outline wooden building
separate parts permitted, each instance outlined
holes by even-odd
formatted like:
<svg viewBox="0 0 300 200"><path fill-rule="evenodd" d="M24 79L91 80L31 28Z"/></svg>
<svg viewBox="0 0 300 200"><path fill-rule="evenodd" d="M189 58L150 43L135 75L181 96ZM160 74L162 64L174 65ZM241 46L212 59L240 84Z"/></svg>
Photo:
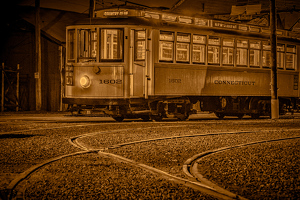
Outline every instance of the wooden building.
<svg viewBox="0 0 300 200"><path fill-rule="evenodd" d="M36 99L35 74L36 70L35 63L35 12L34 7L26 7L15 7L13 12L9 12L10 14L1 20L0 63L4 63L5 69L15 69L19 63L20 71L19 110L36 110ZM41 9L40 14L41 40L41 57L42 65L41 76L42 84L41 91L42 99L41 110L46 111L58 111L63 109L61 102L62 88L61 70L64 68L64 61L65 29L66 25L71 24L78 19L82 17L86 17L88 15L50 9ZM4 111L8 111L12 109L5 106ZM8 80L5 80L5 85L9 85ZM5 104L9 103L6 97Z"/></svg>

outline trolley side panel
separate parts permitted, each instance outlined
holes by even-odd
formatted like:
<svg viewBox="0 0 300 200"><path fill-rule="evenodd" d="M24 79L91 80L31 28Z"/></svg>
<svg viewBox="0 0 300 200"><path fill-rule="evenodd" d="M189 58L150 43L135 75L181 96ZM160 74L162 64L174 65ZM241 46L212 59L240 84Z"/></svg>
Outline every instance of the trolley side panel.
<svg viewBox="0 0 300 200"><path fill-rule="evenodd" d="M175 95L209 96L270 96L270 70L254 69L238 69L214 67L175 65L169 64L155 65L155 95L161 95L165 96L170 95L175 96ZM278 73L278 95L282 97L297 97L298 93L298 89L296 86L298 81L297 72L286 72L282 71Z"/></svg>
<svg viewBox="0 0 300 200"><path fill-rule="evenodd" d="M161 65L156 65L155 68L155 81L154 85L155 91L155 95L164 95L162 96L169 95L200 95L205 83L206 72L206 68L193 68L190 66L184 66L172 67Z"/></svg>

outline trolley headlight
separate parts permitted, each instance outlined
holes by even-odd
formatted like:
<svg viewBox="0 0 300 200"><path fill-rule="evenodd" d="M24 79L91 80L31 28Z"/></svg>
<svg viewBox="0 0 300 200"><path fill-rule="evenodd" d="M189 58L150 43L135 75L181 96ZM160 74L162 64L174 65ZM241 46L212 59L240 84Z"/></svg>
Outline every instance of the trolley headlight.
<svg viewBox="0 0 300 200"><path fill-rule="evenodd" d="M80 83L81 87L86 88L90 87L91 83L91 82L90 78L86 75L84 75L84 76L80 78Z"/></svg>

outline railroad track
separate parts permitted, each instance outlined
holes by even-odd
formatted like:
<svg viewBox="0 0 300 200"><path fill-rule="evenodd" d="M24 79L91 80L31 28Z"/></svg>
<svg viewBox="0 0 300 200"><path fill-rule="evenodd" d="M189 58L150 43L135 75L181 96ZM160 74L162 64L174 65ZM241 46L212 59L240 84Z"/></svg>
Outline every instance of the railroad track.
<svg viewBox="0 0 300 200"><path fill-rule="evenodd" d="M281 138L280 139L266 140L259 141L231 146L224 147L217 149L212 150L197 154L190 158L186 160L186 161L183 166L183 170L187 176L198 181L199 182L210 187L214 189L220 193L225 195L234 199L244 199L246 198L237 195L217 185L205 178L204 177L198 170L198 162L202 159L203 159L207 156L218 153L236 148L239 148L248 146L261 144L265 143L282 141L289 140L300 139L300 135L299 137Z"/></svg>
<svg viewBox="0 0 300 200"><path fill-rule="evenodd" d="M202 137L233 134L242 134L251 133L254 131L240 131L197 134L163 137L148 139L116 144L105 147L100 147L96 149L90 147L80 142L80 139L91 137L101 134L103 135L117 132L137 130L144 130L156 128L173 128L186 127L185 123L177 125L160 127L152 127L119 129L115 130L88 133L69 138L70 144L80 149L78 152L67 154L53 158L39 164L33 166L22 173L17 177L6 187L9 192L8 199L12 199L14 198L21 199L25 193L25 188L18 193L16 197L13 196L13 190L23 181L39 169L53 162L69 157L92 153L96 153L118 159L135 166L157 174L164 178L186 186L203 192L221 199L236 199L237 197L240 199L246 199L244 198L225 190L205 179L203 177L197 170L197 165L198 161L207 155L209 155L231 149L245 146L254 145L270 142L284 140L299 139L299 137L295 137L276 139L267 140L225 147L197 154L185 162L183 166L183 170L189 179L180 178L158 169L118 155L106 152L109 149L115 149L127 146L149 142L155 142L163 140L170 140L182 138ZM83 125L73 125L75 126L54 127L54 129L59 128L64 128L80 126L85 126ZM32 129L30 130L38 131L42 129ZM299 131L300 129L289 129L292 130ZM46 128L42 130L47 130L51 128ZM277 132L278 130L272 130Z"/></svg>

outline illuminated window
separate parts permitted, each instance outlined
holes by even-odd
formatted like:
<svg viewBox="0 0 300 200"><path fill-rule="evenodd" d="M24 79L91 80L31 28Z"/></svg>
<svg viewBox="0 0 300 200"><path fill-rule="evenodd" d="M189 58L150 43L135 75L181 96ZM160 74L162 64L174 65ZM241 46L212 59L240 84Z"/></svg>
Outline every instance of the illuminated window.
<svg viewBox="0 0 300 200"><path fill-rule="evenodd" d="M145 31L135 31L135 60L145 60L145 50L146 46L144 45L146 45L145 38L146 40L146 35Z"/></svg>
<svg viewBox="0 0 300 200"><path fill-rule="evenodd" d="M286 69L295 69L295 60L296 50L296 46L294 45L287 45L286 54Z"/></svg>
<svg viewBox="0 0 300 200"><path fill-rule="evenodd" d="M163 32L163 30L160 34L159 51L159 60L162 61L173 61L173 57L174 39L174 33L172 32Z"/></svg>
<svg viewBox="0 0 300 200"><path fill-rule="evenodd" d="M79 29L78 32L78 47L79 53L78 51L79 61L85 62L90 61L94 61L96 60L97 50L97 31L89 29Z"/></svg>
<svg viewBox="0 0 300 200"><path fill-rule="evenodd" d="M123 59L123 30L119 29L101 29L101 60L105 60L120 61Z"/></svg>
<svg viewBox="0 0 300 200"><path fill-rule="evenodd" d="M261 50L261 41L250 41L250 67L260 67Z"/></svg>
<svg viewBox="0 0 300 200"><path fill-rule="evenodd" d="M233 60L234 44L234 39L224 38L223 41L223 45L222 52L223 56L222 57L222 63L226 65L233 65Z"/></svg>
<svg viewBox="0 0 300 200"><path fill-rule="evenodd" d="M271 50L270 52L271 48L270 43L269 41L263 41L263 55L262 59L263 63L263 67L270 67L271 65Z"/></svg>
<svg viewBox="0 0 300 200"><path fill-rule="evenodd" d="M189 60L190 44L190 34L180 33L177 34L176 52L176 61L181 62L189 62L190 58Z"/></svg>
<svg viewBox="0 0 300 200"><path fill-rule="evenodd" d="M246 40L237 40L237 45L236 60L236 64L240 66L247 66L248 64L248 41Z"/></svg>
<svg viewBox="0 0 300 200"><path fill-rule="evenodd" d="M75 30L73 29L69 30L68 29L67 44L67 50L68 52L67 57L68 61L74 61L75 57Z"/></svg>
<svg viewBox="0 0 300 200"><path fill-rule="evenodd" d="M277 44L277 68L282 69L284 68L284 64L285 46L284 44Z"/></svg>
<svg viewBox="0 0 300 200"><path fill-rule="evenodd" d="M205 63L205 50L206 40L206 36L200 35L193 35L193 59L192 61L196 63Z"/></svg>
<svg viewBox="0 0 300 200"><path fill-rule="evenodd" d="M209 36L208 41L208 63L211 64L219 64L220 62L220 57L219 59L220 55L219 56L220 52L220 38L215 36Z"/></svg>

